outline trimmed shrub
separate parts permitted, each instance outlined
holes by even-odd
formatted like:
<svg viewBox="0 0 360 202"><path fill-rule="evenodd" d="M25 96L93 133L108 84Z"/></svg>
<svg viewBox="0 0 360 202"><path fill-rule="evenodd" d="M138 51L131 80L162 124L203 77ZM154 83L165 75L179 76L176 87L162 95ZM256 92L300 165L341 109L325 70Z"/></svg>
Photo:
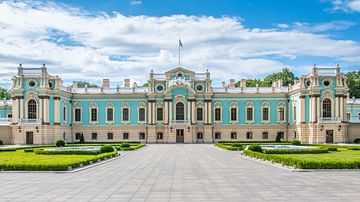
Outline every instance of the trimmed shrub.
<svg viewBox="0 0 360 202"><path fill-rule="evenodd" d="M114 150L114 148L112 146L108 145L103 145L105 146L101 146L100 151L102 153L106 153L115 151Z"/></svg>
<svg viewBox="0 0 360 202"><path fill-rule="evenodd" d="M338 151L338 148L334 147L330 147L326 149L328 149L328 151L332 151L333 152Z"/></svg>
<svg viewBox="0 0 360 202"><path fill-rule="evenodd" d="M33 152L35 150L31 149L24 149L24 152Z"/></svg>
<svg viewBox="0 0 360 202"><path fill-rule="evenodd" d="M232 147L231 144L219 144L219 143L215 145L218 147L226 150L233 151L242 150L242 146L241 149L238 147Z"/></svg>
<svg viewBox="0 0 360 202"><path fill-rule="evenodd" d="M85 142L83 133L81 133L79 142L80 144L84 144Z"/></svg>
<svg viewBox="0 0 360 202"><path fill-rule="evenodd" d="M360 150L360 147L349 147L346 149L351 150Z"/></svg>
<svg viewBox="0 0 360 202"><path fill-rule="evenodd" d="M248 150L256 152L258 152L262 153L263 152L262 148L258 145L250 145L248 148Z"/></svg>
<svg viewBox="0 0 360 202"><path fill-rule="evenodd" d="M240 148L244 147L243 146L243 145L239 143L234 143L230 145L233 147Z"/></svg>
<svg viewBox="0 0 360 202"><path fill-rule="evenodd" d="M0 152L10 152L18 150L15 148L2 148L4 149L0 149Z"/></svg>
<svg viewBox="0 0 360 202"><path fill-rule="evenodd" d="M301 142L298 140L294 140L290 143L293 145L301 145Z"/></svg>
<svg viewBox="0 0 360 202"><path fill-rule="evenodd" d="M122 148L129 148L130 146L130 144L126 142L124 143L123 143L119 146Z"/></svg>
<svg viewBox="0 0 360 202"><path fill-rule="evenodd" d="M51 155L96 155L100 154L100 150L67 150L63 151L55 150L50 150L36 149L38 150L34 150L35 155L36 154Z"/></svg>
<svg viewBox="0 0 360 202"><path fill-rule="evenodd" d="M360 144L360 138L356 138L354 141L354 143L359 144Z"/></svg>
<svg viewBox="0 0 360 202"><path fill-rule="evenodd" d="M56 143L56 147L65 147L65 141L63 140L57 140Z"/></svg>
<svg viewBox="0 0 360 202"><path fill-rule="evenodd" d="M281 142L281 135L278 133L276 136L275 142Z"/></svg>
<svg viewBox="0 0 360 202"><path fill-rule="evenodd" d="M314 154L327 153L329 152L328 148L319 148L315 149L291 149L287 150L275 149L267 149L269 150L264 149L263 152L263 153L268 154Z"/></svg>

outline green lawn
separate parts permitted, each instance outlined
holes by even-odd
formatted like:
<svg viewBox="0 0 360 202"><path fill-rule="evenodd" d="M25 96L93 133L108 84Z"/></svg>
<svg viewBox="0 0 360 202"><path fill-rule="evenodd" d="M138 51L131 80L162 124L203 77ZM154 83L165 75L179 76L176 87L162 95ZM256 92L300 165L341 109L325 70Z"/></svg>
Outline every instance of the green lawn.
<svg viewBox="0 0 360 202"><path fill-rule="evenodd" d="M332 152L320 154L274 154L275 156L279 156L281 155L283 157L292 158L302 160L311 160L320 161L329 160L344 161L355 160L360 161L360 150L351 150L340 148L339 148L337 152Z"/></svg>
<svg viewBox="0 0 360 202"><path fill-rule="evenodd" d="M24 152L24 149L18 149L17 151L9 152L0 152L0 170L68 170L69 165L73 168L79 167L80 164L87 165L91 161L95 162L99 159L104 159L105 157L109 157L113 156L117 154L117 152L105 153L97 155L46 155L36 154L32 152Z"/></svg>

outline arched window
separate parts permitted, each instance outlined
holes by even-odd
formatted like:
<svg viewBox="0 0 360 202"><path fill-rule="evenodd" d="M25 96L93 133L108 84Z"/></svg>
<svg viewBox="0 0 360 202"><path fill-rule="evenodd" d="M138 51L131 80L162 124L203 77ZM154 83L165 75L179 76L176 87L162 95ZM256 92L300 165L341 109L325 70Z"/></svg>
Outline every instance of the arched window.
<svg viewBox="0 0 360 202"><path fill-rule="evenodd" d="M184 120L184 104L180 102L176 104L176 120Z"/></svg>
<svg viewBox="0 0 360 202"><path fill-rule="evenodd" d="M323 117L326 118L331 118L331 100L328 98L327 98L323 100Z"/></svg>
<svg viewBox="0 0 360 202"><path fill-rule="evenodd" d="M28 106L28 119L37 119L37 104L35 100L31 99L30 101L29 99Z"/></svg>

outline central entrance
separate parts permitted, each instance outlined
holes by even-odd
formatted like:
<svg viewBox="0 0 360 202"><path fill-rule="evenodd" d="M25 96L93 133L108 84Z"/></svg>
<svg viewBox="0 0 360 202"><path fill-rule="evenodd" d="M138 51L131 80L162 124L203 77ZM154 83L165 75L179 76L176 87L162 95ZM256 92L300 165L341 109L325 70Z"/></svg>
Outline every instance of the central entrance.
<svg viewBox="0 0 360 202"><path fill-rule="evenodd" d="M26 132L26 144L33 144L33 132Z"/></svg>
<svg viewBox="0 0 360 202"><path fill-rule="evenodd" d="M176 129L176 143L184 143L184 129Z"/></svg>

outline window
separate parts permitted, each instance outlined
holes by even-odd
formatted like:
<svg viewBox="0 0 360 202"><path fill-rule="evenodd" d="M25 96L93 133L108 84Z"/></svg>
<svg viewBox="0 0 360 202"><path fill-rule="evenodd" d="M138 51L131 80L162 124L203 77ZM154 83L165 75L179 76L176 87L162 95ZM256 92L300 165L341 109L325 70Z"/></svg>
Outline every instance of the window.
<svg viewBox="0 0 360 202"><path fill-rule="evenodd" d="M294 106L293 109L293 120L296 121L296 106Z"/></svg>
<svg viewBox="0 0 360 202"><path fill-rule="evenodd" d="M298 132L294 131L294 139L298 138L297 137L297 133Z"/></svg>
<svg viewBox="0 0 360 202"><path fill-rule="evenodd" d="M97 133L92 133L91 136L92 141L93 140L97 140Z"/></svg>
<svg viewBox="0 0 360 202"><path fill-rule="evenodd" d="M113 108L107 108L107 120L108 122L112 122L114 120L113 117Z"/></svg>
<svg viewBox="0 0 360 202"><path fill-rule="evenodd" d="M28 119L36 119L37 117L37 105L35 100L31 99L30 101L29 99L28 106Z"/></svg>
<svg viewBox="0 0 360 202"><path fill-rule="evenodd" d="M197 132L197 139L203 139L203 133L199 132L198 134Z"/></svg>
<svg viewBox="0 0 360 202"><path fill-rule="evenodd" d="M284 132L278 132L277 135L280 136L281 139L284 139Z"/></svg>
<svg viewBox="0 0 360 202"><path fill-rule="evenodd" d="M198 107L196 112L197 114L197 121L202 121L203 119L203 109L199 107L199 109Z"/></svg>
<svg viewBox="0 0 360 202"><path fill-rule="evenodd" d="M262 115L263 121L269 121L269 108L266 107L262 109Z"/></svg>
<svg viewBox="0 0 360 202"><path fill-rule="evenodd" d="M215 111L215 121L221 121L221 109L220 108L216 108Z"/></svg>
<svg viewBox="0 0 360 202"><path fill-rule="evenodd" d="M145 139L145 133L141 132L140 134L139 132L139 139L141 140Z"/></svg>
<svg viewBox="0 0 360 202"><path fill-rule="evenodd" d="M139 111L139 120L140 122L144 122L145 120L145 109L144 108L140 108Z"/></svg>
<svg viewBox="0 0 360 202"><path fill-rule="evenodd" d="M253 133L251 132L247 132L246 134L246 138L249 139L253 139Z"/></svg>
<svg viewBox="0 0 360 202"><path fill-rule="evenodd" d="M157 138L158 140L162 140L163 138L163 133L157 133Z"/></svg>
<svg viewBox="0 0 360 202"><path fill-rule="evenodd" d="M7 117L8 118L12 118L12 114L8 114Z"/></svg>
<svg viewBox="0 0 360 202"><path fill-rule="evenodd" d="M157 108L157 121L163 121L163 108Z"/></svg>
<svg viewBox="0 0 360 202"><path fill-rule="evenodd" d="M66 107L63 107L63 121L66 121L66 114L67 116L66 111Z"/></svg>
<svg viewBox="0 0 360 202"><path fill-rule="evenodd" d="M220 132L216 132L215 135L215 139L221 139L221 133Z"/></svg>
<svg viewBox="0 0 360 202"><path fill-rule="evenodd" d="M237 119L237 108L231 108L231 121L236 121Z"/></svg>
<svg viewBox="0 0 360 202"><path fill-rule="evenodd" d="M323 101L323 117L326 118L331 118L331 102L329 98L325 98Z"/></svg>
<svg viewBox="0 0 360 202"><path fill-rule="evenodd" d="M129 139L129 133L123 133L123 139Z"/></svg>
<svg viewBox="0 0 360 202"><path fill-rule="evenodd" d="M279 121L284 121L285 119L285 111L284 107L280 107L279 110L279 116L278 114L279 118Z"/></svg>
<svg viewBox="0 0 360 202"><path fill-rule="evenodd" d="M76 133L75 135L75 139L78 140L80 139L81 134L80 133Z"/></svg>
<svg viewBox="0 0 360 202"><path fill-rule="evenodd" d="M347 112L347 120L351 120L351 113L349 112Z"/></svg>
<svg viewBox="0 0 360 202"><path fill-rule="evenodd" d="M97 122L97 109L96 108L92 108L91 111L91 122Z"/></svg>
<svg viewBox="0 0 360 202"><path fill-rule="evenodd" d="M77 108L75 110L75 122L80 122L81 120L81 109Z"/></svg>
<svg viewBox="0 0 360 202"><path fill-rule="evenodd" d="M180 102L176 104L176 120L184 120L185 115L184 114L184 104Z"/></svg>
<svg viewBox="0 0 360 202"><path fill-rule="evenodd" d="M129 121L129 109L128 108L124 108L123 111L123 121Z"/></svg>
<svg viewBox="0 0 360 202"><path fill-rule="evenodd" d="M360 120L360 112L358 115L358 119Z"/></svg>
<svg viewBox="0 0 360 202"><path fill-rule="evenodd" d="M232 132L231 135L231 139L237 139L237 133L236 132Z"/></svg>
<svg viewBox="0 0 360 202"><path fill-rule="evenodd" d="M262 135L262 139L268 139L268 132L263 132Z"/></svg>
<svg viewBox="0 0 360 202"><path fill-rule="evenodd" d="M113 138L113 134L114 133L111 132L107 133L107 138L108 140L112 140Z"/></svg>
<svg viewBox="0 0 360 202"><path fill-rule="evenodd" d="M253 121L253 108L247 108L247 121Z"/></svg>
<svg viewBox="0 0 360 202"><path fill-rule="evenodd" d="M66 140L66 133L64 131L63 136L63 140Z"/></svg>

